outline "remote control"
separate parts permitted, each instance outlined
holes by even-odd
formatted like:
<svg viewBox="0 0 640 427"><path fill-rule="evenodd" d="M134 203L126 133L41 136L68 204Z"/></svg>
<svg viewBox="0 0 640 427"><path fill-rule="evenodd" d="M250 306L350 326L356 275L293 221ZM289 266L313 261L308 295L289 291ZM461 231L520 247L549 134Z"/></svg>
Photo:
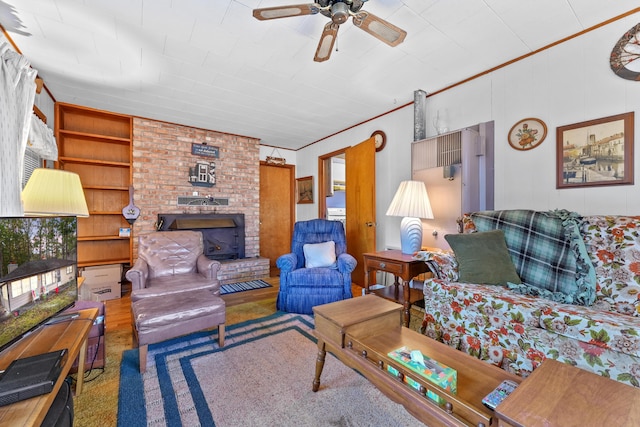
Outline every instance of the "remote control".
<svg viewBox="0 0 640 427"><path fill-rule="evenodd" d="M512 381L508 380L504 380L499 386L486 396L482 399L482 403L491 410L495 410L496 407L517 388L518 384Z"/></svg>

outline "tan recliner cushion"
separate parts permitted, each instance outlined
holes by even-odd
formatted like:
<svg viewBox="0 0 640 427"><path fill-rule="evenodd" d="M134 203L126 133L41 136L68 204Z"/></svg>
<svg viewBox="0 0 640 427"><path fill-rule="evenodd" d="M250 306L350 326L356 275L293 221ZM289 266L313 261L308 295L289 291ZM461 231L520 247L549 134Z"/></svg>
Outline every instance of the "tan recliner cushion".
<svg viewBox="0 0 640 427"><path fill-rule="evenodd" d="M197 273L196 263L198 256L202 254L204 249L202 233L194 231L186 230L182 231L156 232L151 234L139 236L139 241L138 256L145 260L149 267L149 277L151 278L181 274Z"/></svg>

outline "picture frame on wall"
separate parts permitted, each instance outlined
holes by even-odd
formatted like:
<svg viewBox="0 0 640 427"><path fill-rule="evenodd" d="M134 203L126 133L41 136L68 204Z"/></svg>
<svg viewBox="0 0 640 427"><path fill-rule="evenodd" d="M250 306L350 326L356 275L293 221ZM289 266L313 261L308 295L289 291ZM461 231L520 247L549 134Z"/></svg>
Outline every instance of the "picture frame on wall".
<svg viewBox="0 0 640 427"><path fill-rule="evenodd" d="M308 176L296 179L296 184L297 204L312 204L314 196L313 191L313 176Z"/></svg>
<svg viewBox="0 0 640 427"><path fill-rule="evenodd" d="M568 188L619 185L632 185L634 181L633 160L634 130L634 113L630 112L593 120L557 127L557 169L557 189Z"/></svg>

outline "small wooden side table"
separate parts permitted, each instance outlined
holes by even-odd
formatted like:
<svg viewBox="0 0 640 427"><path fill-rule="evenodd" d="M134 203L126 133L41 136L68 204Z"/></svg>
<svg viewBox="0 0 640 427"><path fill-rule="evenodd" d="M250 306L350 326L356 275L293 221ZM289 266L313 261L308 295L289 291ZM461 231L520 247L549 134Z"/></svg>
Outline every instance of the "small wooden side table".
<svg viewBox="0 0 640 427"><path fill-rule="evenodd" d="M410 322L410 308L413 303L420 300L424 297L421 290L410 288L410 281L415 277L419 275L430 271L426 263L422 261L414 259L412 255L404 254L399 250L386 250L369 253L364 253L365 283L366 293L373 293L386 299L402 304L404 307L404 325L408 327ZM383 271L393 274L395 278L394 285L372 291L369 290L370 282L369 277L372 272L375 276L375 271ZM402 281L402 292L400 292L400 278Z"/></svg>
<svg viewBox="0 0 640 427"><path fill-rule="evenodd" d="M499 427L598 426L640 426L640 389L624 384L552 359L547 359L527 378L519 386L513 393L497 406L496 411Z"/></svg>

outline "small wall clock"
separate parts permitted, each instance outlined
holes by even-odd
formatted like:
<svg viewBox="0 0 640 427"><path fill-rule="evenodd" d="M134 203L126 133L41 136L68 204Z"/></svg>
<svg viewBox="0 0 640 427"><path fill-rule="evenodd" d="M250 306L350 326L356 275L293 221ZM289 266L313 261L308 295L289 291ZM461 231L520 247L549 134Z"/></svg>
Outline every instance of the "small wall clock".
<svg viewBox="0 0 640 427"><path fill-rule="evenodd" d="M640 81L640 23L639 23L626 32L618 41L612 50L610 58L610 66L614 73L620 77L629 80Z"/></svg>
<svg viewBox="0 0 640 427"><path fill-rule="evenodd" d="M547 131L547 126L542 120L535 118L526 118L516 123L510 130L508 136L509 143L514 149L523 151L533 149L543 142L546 137Z"/></svg>
<svg viewBox="0 0 640 427"><path fill-rule="evenodd" d="M379 130L375 130L371 135L375 140L375 144L376 152L380 151L385 147L386 143L386 135L383 131Z"/></svg>

